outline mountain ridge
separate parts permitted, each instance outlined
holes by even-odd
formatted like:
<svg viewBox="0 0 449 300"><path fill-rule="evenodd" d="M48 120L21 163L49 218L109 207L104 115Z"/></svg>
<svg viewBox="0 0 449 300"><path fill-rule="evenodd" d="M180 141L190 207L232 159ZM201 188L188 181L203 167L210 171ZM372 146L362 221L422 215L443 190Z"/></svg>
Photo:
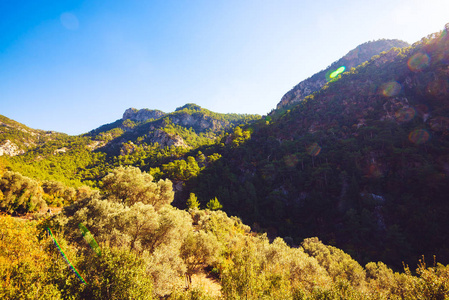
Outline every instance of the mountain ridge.
<svg viewBox="0 0 449 300"><path fill-rule="evenodd" d="M364 62L369 60L373 56L378 55L382 52L390 50L392 48L398 47L400 48L409 46L409 44L403 41L394 39L392 40L382 39L380 40L367 42L360 45L350 51L344 56L330 65L330 66L323 70L300 82L284 95L276 106L276 110L286 109L299 102L309 95L319 90L331 79L330 76L332 72L343 66L348 71Z"/></svg>

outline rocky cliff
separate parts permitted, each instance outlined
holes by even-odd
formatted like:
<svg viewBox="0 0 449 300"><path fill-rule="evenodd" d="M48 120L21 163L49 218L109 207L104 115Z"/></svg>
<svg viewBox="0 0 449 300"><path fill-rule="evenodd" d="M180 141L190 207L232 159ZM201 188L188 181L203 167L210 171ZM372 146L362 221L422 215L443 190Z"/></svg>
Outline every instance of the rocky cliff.
<svg viewBox="0 0 449 300"><path fill-rule="evenodd" d="M154 119L158 119L163 116L165 115L165 113L159 110L141 109L139 110L134 108L130 108L125 111L123 115L122 120L126 120L128 119L132 121L139 122L144 122L148 120Z"/></svg>
<svg viewBox="0 0 449 300"><path fill-rule="evenodd" d="M207 115L199 113L194 114L184 113L177 113L170 117L170 119L174 124L182 126L188 128L193 128L195 131L202 132L210 130L215 132L227 127L231 124L224 120L219 120Z"/></svg>

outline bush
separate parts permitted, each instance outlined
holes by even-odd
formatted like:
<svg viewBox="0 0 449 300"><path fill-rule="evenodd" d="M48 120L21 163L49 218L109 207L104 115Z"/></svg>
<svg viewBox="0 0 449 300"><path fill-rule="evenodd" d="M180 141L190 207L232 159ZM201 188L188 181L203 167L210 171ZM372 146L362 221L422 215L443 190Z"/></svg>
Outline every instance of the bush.
<svg viewBox="0 0 449 300"><path fill-rule="evenodd" d="M30 178L23 176L20 173L8 171L3 174L0 180L0 189L1 193L0 204L0 210L10 213L24 213L37 211L46 207L46 204L42 197L43 195L43 190L38 182Z"/></svg>

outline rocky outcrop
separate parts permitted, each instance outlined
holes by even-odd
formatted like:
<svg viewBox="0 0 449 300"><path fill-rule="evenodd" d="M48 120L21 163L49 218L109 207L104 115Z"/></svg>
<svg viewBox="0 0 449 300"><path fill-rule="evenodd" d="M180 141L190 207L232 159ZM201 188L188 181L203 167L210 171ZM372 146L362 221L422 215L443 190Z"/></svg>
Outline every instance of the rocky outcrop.
<svg viewBox="0 0 449 300"><path fill-rule="evenodd" d="M316 91L322 88L327 82L324 76L320 79L312 78L305 80L301 82L291 90L284 95L279 104L278 102L277 109L279 109L292 105L301 101L306 97Z"/></svg>
<svg viewBox="0 0 449 300"><path fill-rule="evenodd" d="M157 129L148 137L148 142L153 143L157 143L162 147L168 147L172 146L179 147L189 147L182 138L181 136L177 135L171 135L161 130Z"/></svg>
<svg viewBox="0 0 449 300"><path fill-rule="evenodd" d="M190 127L199 132L203 132L207 130L218 131L227 126L229 122L224 121L215 119L209 116L202 114L198 114L181 113L173 115L169 118L174 124L182 126L187 128L191 128Z"/></svg>
<svg viewBox="0 0 449 300"><path fill-rule="evenodd" d="M17 145L13 143L9 140L5 140L0 146L0 156L6 155L13 156L19 155L25 153L25 151L20 149Z"/></svg>
<svg viewBox="0 0 449 300"><path fill-rule="evenodd" d="M161 111L157 110L153 110L145 109L138 110L134 108L128 108L124 113L122 119L125 120L130 119L128 120L139 122L144 122L148 120L155 119L157 119L165 115L165 113Z"/></svg>

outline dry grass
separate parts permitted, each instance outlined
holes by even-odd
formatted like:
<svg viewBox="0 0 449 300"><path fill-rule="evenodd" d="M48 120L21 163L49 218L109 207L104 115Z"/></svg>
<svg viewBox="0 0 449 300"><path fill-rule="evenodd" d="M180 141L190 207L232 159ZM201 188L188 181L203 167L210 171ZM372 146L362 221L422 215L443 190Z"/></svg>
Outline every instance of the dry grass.
<svg viewBox="0 0 449 300"><path fill-rule="evenodd" d="M193 274L192 277L192 284L191 288L200 288L204 290L205 292L211 296L216 297L221 297L221 286L217 280L213 278L202 272L201 273Z"/></svg>

